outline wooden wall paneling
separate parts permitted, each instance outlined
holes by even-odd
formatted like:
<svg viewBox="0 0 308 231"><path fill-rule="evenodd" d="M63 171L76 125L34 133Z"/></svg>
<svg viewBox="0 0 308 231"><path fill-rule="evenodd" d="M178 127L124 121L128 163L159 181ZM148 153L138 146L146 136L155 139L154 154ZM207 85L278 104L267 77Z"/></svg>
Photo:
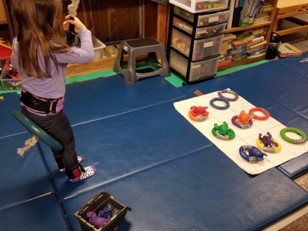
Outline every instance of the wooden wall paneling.
<svg viewBox="0 0 308 231"><path fill-rule="evenodd" d="M5 12L4 4L3 0L0 0L0 24L6 24L7 22L7 20Z"/></svg>
<svg viewBox="0 0 308 231"><path fill-rule="evenodd" d="M92 32L95 36L105 43L120 41L126 39L139 37L140 33L139 25L140 21L139 8L140 7L139 0L134 0L124 1L120 0L104 1L99 1L89 0L87 1L81 1L77 12L78 16Z"/></svg>
<svg viewBox="0 0 308 231"><path fill-rule="evenodd" d="M146 0L145 3L145 37L153 37L163 44L166 45L167 41L169 13L169 9L167 5L159 4L152 1Z"/></svg>
<svg viewBox="0 0 308 231"><path fill-rule="evenodd" d="M11 8L10 10L11 0L3 0L4 7L6 12L6 16L8 24L9 36L11 41L13 39L17 32L16 30L17 26L16 22L12 19Z"/></svg>
<svg viewBox="0 0 308 231"><path fill-rule="evenodd" d="M166 46L167 46L168 31L169 19L169 5L164 5L160 4L158 5L157 20L157 37L158 41L159 41Z"/></svg>
<svg viewBox="0 0 308 231"><path fill-rule="evenodd" d="M156 38L157 32L157 3L147 0L145 0L144 3L144 37L151 37Z"/></svg>

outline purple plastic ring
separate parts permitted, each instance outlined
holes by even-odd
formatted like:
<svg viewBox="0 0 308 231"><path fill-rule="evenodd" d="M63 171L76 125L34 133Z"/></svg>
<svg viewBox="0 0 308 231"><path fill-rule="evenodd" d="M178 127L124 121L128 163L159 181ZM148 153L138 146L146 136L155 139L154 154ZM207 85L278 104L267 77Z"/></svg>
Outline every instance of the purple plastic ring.
<svg viewBox="0 0 308 231"><path fill-rule="evenodd" d="M224 89L226 90L218 91L218 93L219 97L223 98L229 101L236 101L239 97L239 96L236 92L229 89ZM233 96L233 98L226 97L222 94L227 93L234 95Z"/></svg>

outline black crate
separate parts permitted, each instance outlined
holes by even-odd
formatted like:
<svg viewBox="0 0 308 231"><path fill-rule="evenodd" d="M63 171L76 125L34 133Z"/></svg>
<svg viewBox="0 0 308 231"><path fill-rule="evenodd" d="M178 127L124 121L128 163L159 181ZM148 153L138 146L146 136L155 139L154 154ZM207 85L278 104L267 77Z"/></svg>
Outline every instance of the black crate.
<svg viewBox="0 0 308 231"><path fill-rule="evenodd" d="M95 196L84 206L77 211L76 211L74 215L78 220L81 227L83 231L113 231L116 227L120 225L126 214L127 210L130 210L130 208L124 205L117 201L109 194L105 192L101 192ZM92 224L90 224L88 220L87 213L89 211L93 211L97 213L101 210L107 205L109 204L109 203L114 206L114 207L117 211L117 213L112 217L108 223L99 228L95 228Z"/></svg>

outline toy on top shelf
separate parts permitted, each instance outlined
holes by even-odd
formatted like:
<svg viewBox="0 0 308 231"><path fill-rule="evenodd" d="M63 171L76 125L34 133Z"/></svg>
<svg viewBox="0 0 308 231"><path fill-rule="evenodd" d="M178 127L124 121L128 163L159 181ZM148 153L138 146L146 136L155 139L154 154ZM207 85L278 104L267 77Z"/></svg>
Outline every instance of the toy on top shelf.
<svg viewBox="0 0 308 231"><path fill-rule="evenodd" d="M197 13L211 11L216 10L216 11L220 10L225 9L228 7L228 0L202 0L204 1L196 0L169 0L170 3L180 7L192 13Z"/></svg>

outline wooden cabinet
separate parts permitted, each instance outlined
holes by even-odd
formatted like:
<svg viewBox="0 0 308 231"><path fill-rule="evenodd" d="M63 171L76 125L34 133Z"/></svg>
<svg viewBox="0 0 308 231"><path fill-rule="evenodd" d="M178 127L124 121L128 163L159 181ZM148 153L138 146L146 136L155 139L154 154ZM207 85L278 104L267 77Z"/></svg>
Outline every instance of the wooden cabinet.
<svg viewBox="0 0 308 231"><path fill-rule="evenodd" d="M77 12L77 15L99 40L107 44L120 42L121 40L149 36L157 38L158 37L164 44L165 42L161 35L166 32L164 25L167 23L167 6L148 0L118 0L106 1L86 0L80 2ZM18 29L10 8L12 0L3 0L8 10L11 40L16 35ZM64 9L67 9L67 5L72 2L68 0L62 0Z"/></svg>
<svg viewBox="0 0 308 231"><path fill-rule="evenodd" d="M7 24L7 20L6 15L4 8L3 0L0 0L0 24Z"/></svg>

